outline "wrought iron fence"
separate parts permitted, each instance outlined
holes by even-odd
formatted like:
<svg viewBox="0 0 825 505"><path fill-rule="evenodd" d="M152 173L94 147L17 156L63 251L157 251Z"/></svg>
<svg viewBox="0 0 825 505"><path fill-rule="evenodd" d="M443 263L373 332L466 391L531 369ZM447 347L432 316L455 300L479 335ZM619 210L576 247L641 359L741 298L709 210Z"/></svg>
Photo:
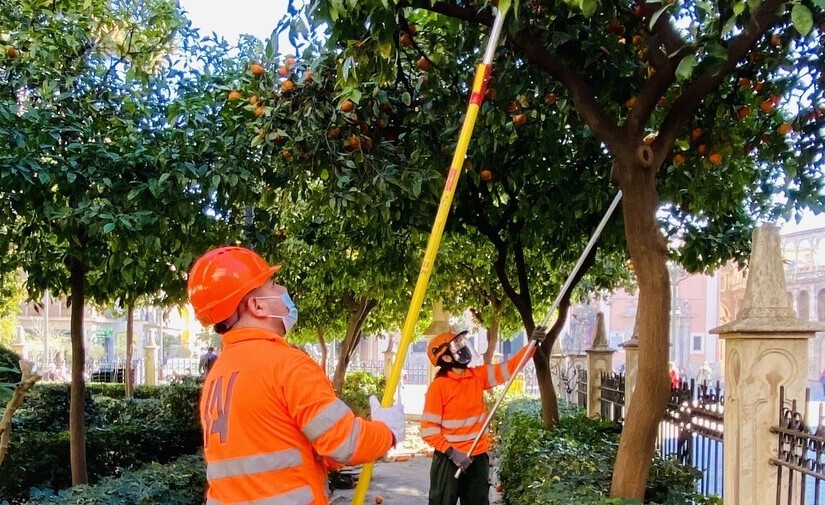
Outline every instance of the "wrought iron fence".
<svg viewBox="0 0 825 505"><path fill-rule="evenodd" d="M88 382L124 383L126 374L126 358L116 358L112 360L96 358L87 358L84 365L84 378ZM199 375L198 359L192 358L169 358L162 362L157 362L156 367L156 383L164 383L176 377ZM64 382L71 382L71 361L39 359L35 361L35 371L41 375L45 381ZM147 384L145 373L145 360L141 358L132 359L132 378L133 384Z"/></svg>
<svg viewBox="0 0 825 505"><path fill-rule="evenodd" d="M820 403L815 424L809 426L810 390L806 390L806 395L804 411L800 412L797 407L797 400L786 399L784 387L780 387L780 411L777 425L772 426L771 432L778 436L778 448L776 456L770 459L770 464L777 466L776 504L817 504L825 502L825 404Z"/></svg>
<svg viewBox="0 0 825 505"><path fill-rule="evenodd" d="M693 379L688 382L682 382L680 386L672 388L668 405L663 419L659 426L656 446L660 455L665 458L674 458L686 465L690 465L701 472L701 477L697 483L697 491L706 496L716 495L721 496L723 491L723 429L724 397L721 386L718 380L715 385L697 384Z"/></svg>
<svg viewBox="0 0 825 505"><path fill-rule="evenodd" d="M623 423L624 419L625 393L625 378L624 374L612 372L602 372L599 389L600 389L600 413L602 418L608 420L616 422Z"/></svg>
<svg viewBox="0 0 825 505"><path fill-rule="evenodd" d="M403 384L420 385L426 385L428 382L428 377L429 369L427 365L413 364L403 366L401 379ZM349 371L365 371L379 376L384 374L384 361L370 360L368 361L353 361L348 366ZM335 364L328 366L328 370L334 370Z"/></svg>

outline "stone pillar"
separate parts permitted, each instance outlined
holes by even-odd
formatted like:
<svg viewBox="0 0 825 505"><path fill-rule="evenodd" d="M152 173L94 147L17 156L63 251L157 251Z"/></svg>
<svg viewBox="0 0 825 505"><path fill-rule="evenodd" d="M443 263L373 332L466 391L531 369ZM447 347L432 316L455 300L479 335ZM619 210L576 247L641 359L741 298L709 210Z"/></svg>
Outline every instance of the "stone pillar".
<svg viewBox="0 0 825 505"><path fill-rule="evenodd" d="M12 350L18 355L19 355L21 359L25 359L25 349L26 345L25 338L25 330L22 326L18 326L18 331L17 337L15 341L11 343Z"/></svg>
<svg viewBox="0 0 825 505"><path fill-rule="evenodd" d="M603 312L597 312L596 335L591 349L586 351L587 357L587 415L590 417L598 417L600 414L600 390L601 376L603 372L612 372L613 366L613 354L617 351L609 347L607 339Z"/></svg>
<svg viewBox="0 0 825 505"><path fill-rule="evenodd" d="M157 385L157 362L159 346L156 344L154 336L154 330L149 330L148 337L146 343L144 346L144 362L145 384L148 385Z"/></svg>
<svg viewBox="0 0 825 505"><path fill-rule="evenodd" d="M638 374L638 356L639 338L634 329L634 334L630 340L623 342L620 346L625 350L626 358L625 378L624 411L627 412L634 392Z"/></svg>
<svg viewBox="0 0 825 505"><path fill-rule="evenodd" d="M775 225L763 225L755 230L744 299L736 320L711 330L725 340L724 481L724 502L733 504L773 505L777 494L777 467L768 463L770 457L777 455L778 438L770 432L770 427L778 422L780 410L779 399L781 385L785 387L786 397L805 401L808 341L816 332L825 329L825 325L797 319L787 296L779 231ZM787 497L787 479L780 494Z"/></svg>

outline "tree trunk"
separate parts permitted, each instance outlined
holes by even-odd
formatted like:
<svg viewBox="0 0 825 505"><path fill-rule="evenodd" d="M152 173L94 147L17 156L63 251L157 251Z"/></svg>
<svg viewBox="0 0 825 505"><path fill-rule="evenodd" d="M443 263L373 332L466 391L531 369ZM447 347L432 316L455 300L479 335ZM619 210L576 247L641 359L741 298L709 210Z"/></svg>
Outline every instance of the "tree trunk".
<svg viewBox="0 0 825 505"><path fill-rule="evenodd" d="M639 299L636 320L639 338L639 351L637 384L628 410L620 441L611 488L611 497L639 500L643 500L655 446L657 427L665 412L669 391L667 368L670 295L668 271L666 267L667 245L655 215L659 202L654 180L655 171L641 167L632 167L621 174L625 177L619 181L624 194L623 212L626 237L639 285Z"/></svg>
<svg viewBox="0 0 825 505"><path fill-rule="evenodd" d="M69 429L70 435L70 458L72 478L72 485L88 484L88 477L86 463L85 428L85 381L84 376L85 360L84 323L85 283L86 267L78 258L71 257L70 262L71 320L70 325L72 356L72 377L70 401Z"/></svg>
<svg viewBox="0 0 825 505"><path fill-rule="evenodd" d="M125 398L132 398L134 386L132 382L132 361L133 353L134 331L134 303L130 302L127 308L126 344L126 351L125 382Z"/></svg>
<svg viewBox="0 0 825 505"><path fill-rule="evenodd" d="M319 344L321 349L320 364L326 375L327 372L327 363L328 355L326 345L325 336L325 332L323 327L318 326L316 329L316 333Z"/></svg>
<svg viewBox="0 0 825 505"><path fill-rule="evenodd" d="M489 326L487 326L487 348L483 356L484 364L491 364L496 350L500 325L500 312L495 311L491 319Z"/></svg>
<svg viewBox="0 0 825 505"><path fill-rule="evenodd" d="M377 300L373 299L366 295L356 299L351 293L346 293L343 298L350 315L347 327L347 332L343 342L341 352L339 355L332 381L333 386L336 392L340 393L343 387L347 368L352 356L359 345L362 335L361 329L369 313L377 304Z"/></svg>

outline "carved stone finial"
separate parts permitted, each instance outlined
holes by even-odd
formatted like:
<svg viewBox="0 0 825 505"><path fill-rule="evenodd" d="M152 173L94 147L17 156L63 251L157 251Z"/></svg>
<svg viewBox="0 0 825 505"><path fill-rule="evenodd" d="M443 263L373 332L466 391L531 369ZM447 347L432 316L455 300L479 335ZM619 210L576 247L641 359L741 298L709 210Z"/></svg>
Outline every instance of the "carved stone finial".
<svg viewBox="0 0 825 505"><path fill-rule="evenodd" d="M788 298L782 258L782 253L779 226L766 224L761 226L754 231L751 258L748 271L746 288L742 307L736 318L741 319L752 317L767 318L794 318L795 314Z"/></svg>
<svg viewBox="0 0 825 505"><path fill-rule="evenodd" d="M596 332L594 340L591 349L594 350L607 350L609 346L607 338L604 318L604 314L601 311L596 314Z"/></svg>

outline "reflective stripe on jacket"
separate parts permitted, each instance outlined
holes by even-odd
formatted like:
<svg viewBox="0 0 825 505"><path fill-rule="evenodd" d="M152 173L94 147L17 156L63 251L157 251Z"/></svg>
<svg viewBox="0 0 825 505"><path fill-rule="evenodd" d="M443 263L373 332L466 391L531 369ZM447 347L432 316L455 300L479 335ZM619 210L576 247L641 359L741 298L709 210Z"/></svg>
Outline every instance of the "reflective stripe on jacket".
<svg viewBox="0 0 825 505"><path fill-rule="evenodd" d="M504 363L475 367L459 371L455 369L435 378L426 392L420 434L423 440L440 452L446 452L450 446L465 453L469 452L473 442L480 432L487 416L482 394L484 390L506 383L512 375L526 351L526 346ZM473 456L489 451L490 447L489 435L485 430L473 452Z"/></svg>
<svg viewBox="0 0 825 505"><path fill-rule="evenodd" d="M385 424L357 418L337 396L321 368L302 351L288 345L281 336L265 330L246 328L230 331L224 335L221 356L209 373L203 388L200 405L209 488L207 495L207 505L251 504L262 505L307 505L327 504L326 476L329 467L373 461L385 453L392 444L392 433Z"/></svg>

